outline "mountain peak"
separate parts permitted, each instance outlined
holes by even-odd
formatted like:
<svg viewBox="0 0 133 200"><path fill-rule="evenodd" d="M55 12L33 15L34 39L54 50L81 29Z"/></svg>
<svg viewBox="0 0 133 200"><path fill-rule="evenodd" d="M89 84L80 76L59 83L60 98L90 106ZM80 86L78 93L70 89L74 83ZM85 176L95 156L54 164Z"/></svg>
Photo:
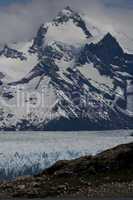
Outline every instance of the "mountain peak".
<svg viewBox="0 0 133 200"><path fill-rule="evenodd" d="M101 46L104 46L114 48L112 49L116 50L121 54L123 54L123 52L122 48L117 40L111 33L107 33L102 40L98 43L100 47Z"/></svg>
<svg viewBox="0 0 133 200"><path fill-rule="evenodd" d="M65 16L63 17L68 17L68 18L78 14L79 13L77 13L69 6L66 7L58 13L58 14L57 18L61 17Z"/></svg>
<svg viewBox="0 0 133 200"><path fill-rule="evenodd" d="M31 52L37 51L37 49L41 50L41 52L44 48L44 46L54 41L60 42L71 45L76 46L80 46L85 43L86 43L87 39L92 37L92 35L88 28L84 19L78 12L76 12L68 6L58 13L58 14L51 22L44 24L40 27L34 40L34 42L31 48Z"/></svg>
<svg viewBox="0 0 133 200"><path fill-rule="evenodd" d="M62 12L66 11L70 13L75 13L75 12L70 6L66 6L62 11Z"/></svg>
<svg viewBox="0 0 133 200"><path fill-rule="evenodd" d="M98 45L104 48L105 50L105 47L107 51L107 48L110 53L110 57L113 53L114 56L121 56L123 54L123 50L120 45L116 38L111 35L111 33L107 33L104 37L99 43Z"/></svg>
<svg viewBox="0 0 133 200"><path fill-rule="evenodd" d="M118 43L115 37L113 37L111 33L107 33L104 37L102 41L102 42L106 43L107 41L108 43L111 42Z"/></svg>
<svg viewBox="0 0 133 200"><path fill-rule="evenodd" d="M71 22L76 26L82 30L85 34L87 38L93 37L92 36L92 35L87 28L86 24L84 20L80 14L72 9L72 8L68 6L66 7L61 11L59 12L57 16L53 21L57 27L58 26L61 24L61 25L66 23Z"/></svg>
<svg viewBox="0 0 133 200"><path fill-rule="evenodd" d="M119 43L116 39L117 38L113 37L110 33L107 33L100 42L96 43L98 44L93 44L93 43L90 45L89 46L90 51L96 54L98 58L99 57L104 63L112 63L115 58L120 58L122 57L124 53L122 48L121 47Z"/></svg>
<svg viewBox="0 0 133 200"><path fill-rule="evenodd" d="M63 9L67 10L72 11L72 10L70 6L67 6Z"/></svg>

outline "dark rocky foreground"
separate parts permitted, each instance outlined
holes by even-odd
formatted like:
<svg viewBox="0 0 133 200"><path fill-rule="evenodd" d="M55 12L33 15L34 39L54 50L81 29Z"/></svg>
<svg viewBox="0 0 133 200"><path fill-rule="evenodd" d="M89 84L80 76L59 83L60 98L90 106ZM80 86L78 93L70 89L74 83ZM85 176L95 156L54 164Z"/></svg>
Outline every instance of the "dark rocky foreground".
<svg viewBox="0 0 133 200"><path fill-rule="evenodd" d="M16 180L12 182L4 182L0 184L0 199L13 197L16 198L34 198L57 197L61 197L61 199L65 197L88 197L92 198L99 197L99 198L106 197L133 197L133 143L121 145L109 150L103 152L95 156L90 156L82 157L78 159L69 161L60 161L37 176L31 177L21 177Z"/></svg>

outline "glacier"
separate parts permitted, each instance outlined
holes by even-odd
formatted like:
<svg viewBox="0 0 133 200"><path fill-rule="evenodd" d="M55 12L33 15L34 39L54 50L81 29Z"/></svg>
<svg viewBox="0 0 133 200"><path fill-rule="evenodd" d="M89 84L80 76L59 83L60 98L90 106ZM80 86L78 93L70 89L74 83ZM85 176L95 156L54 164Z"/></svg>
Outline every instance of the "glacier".
<svg viewBox="0 0 133 200"><path fill-rule="evenodd" d="M131 130L117 130L117 131L83 132L23 132L6 132L0 134L0 180L6 180L15 179L16 177L34 175L39 173L43 170L49 167L57 161L66 159L68 160L77 158L82 156L89 155L94 155L102 151L115 146L119 144L133 142L133 137L130 136L132 132Z"/></svg>

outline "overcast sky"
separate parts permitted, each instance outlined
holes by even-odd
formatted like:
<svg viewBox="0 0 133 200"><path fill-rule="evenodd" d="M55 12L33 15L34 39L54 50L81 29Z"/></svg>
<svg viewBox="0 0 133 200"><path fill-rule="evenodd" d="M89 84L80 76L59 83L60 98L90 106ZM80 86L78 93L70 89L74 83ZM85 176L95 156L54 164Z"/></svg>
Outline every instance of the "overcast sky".
<svg viewBox="0 0 133 200"><path fill-rule="evenodd" d="M105 27L110 30L114 28L117 29L132 38L133 32L133 0L0 0L0 43L7 43L11 41L16 42L22 40L26 40L31 39L35 35L38 28L40 24L44 23L51 20L62 8L68 5L72 6L72 8L82 13L86 13L89 16L90 20L97 22L101 27Z"/></svg>

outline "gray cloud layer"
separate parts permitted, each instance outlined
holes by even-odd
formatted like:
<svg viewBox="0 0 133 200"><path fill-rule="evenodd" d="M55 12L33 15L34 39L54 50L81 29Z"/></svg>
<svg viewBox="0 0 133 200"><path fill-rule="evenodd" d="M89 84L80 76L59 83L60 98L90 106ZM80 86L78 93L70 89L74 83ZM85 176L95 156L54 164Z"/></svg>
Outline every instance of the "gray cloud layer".
<svg viewBox="0 0 133 200"><path fill-rule="evenodd" d="M102 27L107 26L110 30L113 26L123 32L131 38L133 34L133 4L132 0L74 0L32 0L32 2L25 4L14 4L7 7L0 7L0 44L11 42L11 41L16 42L21 40L25 40L30 39L35 35L38 28L40 24L44 23L51 20L55 16L59 10L68 5L72 6L72 7L78 11L86 13L91 19L96 21Z"/></svg>

